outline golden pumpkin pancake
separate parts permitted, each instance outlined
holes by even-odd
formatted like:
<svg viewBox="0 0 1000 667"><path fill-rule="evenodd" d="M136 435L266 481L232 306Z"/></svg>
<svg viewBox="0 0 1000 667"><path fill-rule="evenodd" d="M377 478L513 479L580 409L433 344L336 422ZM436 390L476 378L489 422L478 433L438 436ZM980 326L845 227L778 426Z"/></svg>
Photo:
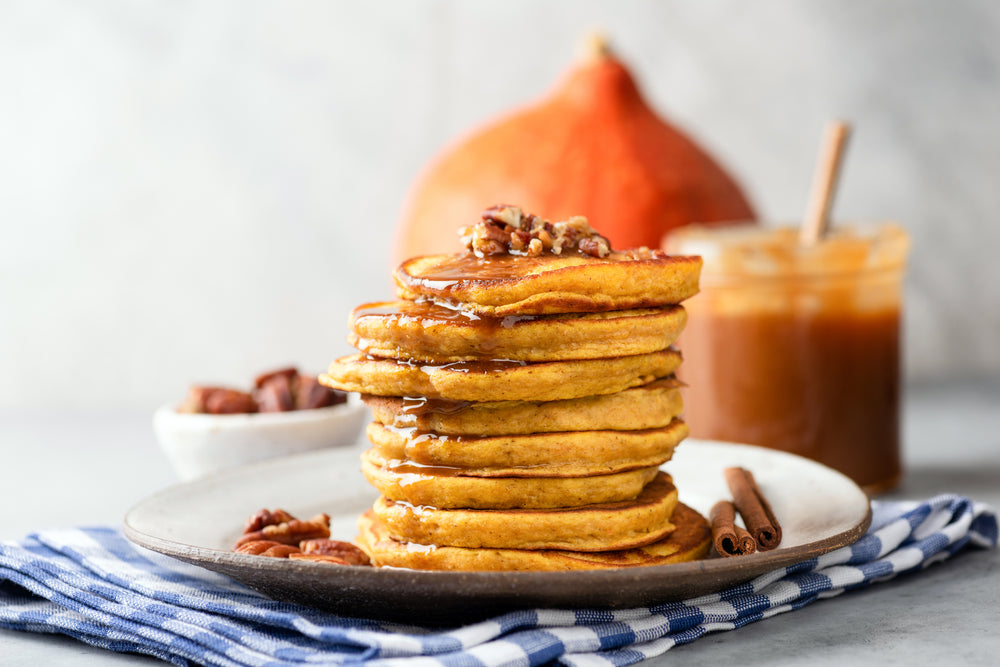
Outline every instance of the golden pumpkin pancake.
<svg viewBox="0 0 1000 667"><path fill-rule="evenodd" d="M443 363L481 359L511 359L529 361L547 361L573 359L588 359L649 353L666 349L675 341L686 321L686 311L680 306L661 308L564 315L485 317L427 302L398 301L366 304L352 311L348 341L361 352L373 356Z"/></svg>
<svg viewBox="0 0 1000 667"><path fill-rule="evenodd" d="M459 362L437 365L398 361L357 354L340 358L331 364L327 373L318 377L321 383L331 388L385 396L416 396L474 401L521 400L555 400L613 393L671 375L681 364L681 354L672 348L661 352L612 358L547 362L489 361Z"/></svg>
<svg viewBox="0 0 1000 667"><path fill-rule="evenodd" d="M425 545L522 549L558 549L576 551L608 551L632 548L650 544L666 536L674 528L669 519L677 504L677 491L666 474L660 471L634 500L557 509L512 509L508 510L440 509L393 501L381 497L374 503L373 512L390 536L397 540Z"/></svg>
<svg viewBox="0 0 1000 667"><path fill-rule="evenodd" d="M581 430L639 430L665 427L684 410L678 380L666 378L618 393L552 401L501 401L483 402L453 401L415 397L410 398L363 395L362 399L371 408L374 419L384 425L433 432L444 435L488 435L519 434Z"/></svg>
<svg viewBox="0 0 1000 667"><path fill-rule="evenodd" d="M678 418L665 428L634 431L579 431L488 437L446 436L385 426L376 422L369 424L367 434L379 456L386 460L406 460L422 465L464 469L465 474L480 476L514 476L529 477L580 476L597 475L662 464L671 458L675 447L690 433L687 425Z"/></svg>
<svg viewBox="0 0 1000 667"><path fill-rule="evenodd" d="M642 248L615 252L601 258L575 252L529 256L503 255L479 257L470 252L448 255L422 256L405 261L394 271L398 296L410 300L427 299L455 305L478 314L495 316L606 311L666 306L677 304L697 293L702 259L696 256L672 256L661 251Z"/></svg>
<svg viewBox="0 0 1000 667"><path fill-rule="evenodd" d="M425 570L478 571L547 571L616 568L661 565L696 560L704 557L708 552L711 540L711 532L707 522L698 512L679 502L670 520L677 528L666 537L646 546L623 550L602 552L448 547L439 547L401 542L392 538L370 511L360 517L358 543L371 559L374 565Z"/></svg>
<svg viewBox="0 0 1000 667"><path fill-rule="evenodd" d="M634 499L657 474L656 466L603 475L583 477L526 477L472 476L462 469L416 465L405 461L386 460L371 450L362 455L362 472L370 483L389 500L405 502L418 506L429 506L441 509L546 509L615 502Z"/></svg>

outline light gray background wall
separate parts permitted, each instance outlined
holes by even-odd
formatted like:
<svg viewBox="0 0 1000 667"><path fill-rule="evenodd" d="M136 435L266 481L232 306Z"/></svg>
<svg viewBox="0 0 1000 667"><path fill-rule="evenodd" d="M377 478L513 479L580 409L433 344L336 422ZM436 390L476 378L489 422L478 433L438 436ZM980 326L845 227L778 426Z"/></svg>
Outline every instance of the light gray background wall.
<svg viewBox="0 0 1000 667"><path fill-rule="evenodd" d="M352 305L389 296L387 243L411 178L444 142L506 109L541 96L570 64L580 38L592 28L604 28L656 107L708 146L743 181L763 215L788 220L803 211L820 134L827 118L843 116L857 124L836 211L839 218L899 219L915 238L908 288L907 367L911 380L1000 373L1000 261L1000 45L1000 3L920 0L758 1L549 1L239 2L5 2L0 9L0 407L19 409L42 405L145 408L179 397L193 380L245 384L256 371L291 362L316 371L347 351L344 321Z"/></svg>

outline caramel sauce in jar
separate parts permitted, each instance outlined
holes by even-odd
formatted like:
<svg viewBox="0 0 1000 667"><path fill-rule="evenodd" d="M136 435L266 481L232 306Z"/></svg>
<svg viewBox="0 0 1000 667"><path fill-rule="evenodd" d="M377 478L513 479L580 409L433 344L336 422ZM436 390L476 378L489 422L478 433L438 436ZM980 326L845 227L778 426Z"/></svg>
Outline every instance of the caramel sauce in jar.
<svg viewBox="0 0 1000 667"><path fill-rule="evenodd" d="M871 494L895 487L901 474L900 437L900 324L902 276L909 243L906 233L895 225L884 225L869 233L838 229L813 247L799 246L796 229L690 229L675 234L668 242L670 249L704 255L700 294L685 303L690 316L679 345L686 359L678 374L685 383L685 418L694 437L760 445L805 456L845 473Z"/></svg>

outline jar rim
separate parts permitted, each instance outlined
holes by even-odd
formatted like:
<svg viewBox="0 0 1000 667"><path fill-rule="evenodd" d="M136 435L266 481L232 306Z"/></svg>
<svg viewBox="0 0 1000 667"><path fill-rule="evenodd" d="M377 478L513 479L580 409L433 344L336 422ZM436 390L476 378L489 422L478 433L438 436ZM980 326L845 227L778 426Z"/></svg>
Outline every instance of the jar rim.
<svg viewBox="0 0 1000 667"><path fill-rule="evenodd" d="M666 245L671 252L700 255L703 259L702 281L733 279L768 280L780 281L813 279L826 280L855 276L868 276L892 272L903 274L910 245L909 236L902 227L894 223L882 223L877 227L861 228L843 225L817 244L807 246L799 244L797 227L753 227L745 224L735 227L695 227L681 229L671 236Z"/></svg>

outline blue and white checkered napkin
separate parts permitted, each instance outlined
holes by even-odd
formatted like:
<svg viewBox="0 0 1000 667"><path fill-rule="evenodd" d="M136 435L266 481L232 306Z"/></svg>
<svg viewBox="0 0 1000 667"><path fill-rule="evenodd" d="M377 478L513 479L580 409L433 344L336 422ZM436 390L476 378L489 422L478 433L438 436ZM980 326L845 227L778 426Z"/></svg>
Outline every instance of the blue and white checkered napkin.
<svg viewBox="0 0 1000 667"><path fill-rule="evenodd" d="M461 665L540 664L556 660L569 665L626 665L651 657L711 632L731 629L942 561L968 545L988 548L997 545L997 514L990 508L958 496L939 496L922 503L873 503L874 518L871 530L852 546L772 572L731 590L683 602L622 611L566 610L525 610L453 630L437 631L341 617L268 599L222 576L132 546L117 529L101 528L44 531L17 543L0 543L0 627L70 635L90 644L116 651L148 654L177 664L238 665L315 665L365 662L392 666L422 655L421 665Z"/></svg>

